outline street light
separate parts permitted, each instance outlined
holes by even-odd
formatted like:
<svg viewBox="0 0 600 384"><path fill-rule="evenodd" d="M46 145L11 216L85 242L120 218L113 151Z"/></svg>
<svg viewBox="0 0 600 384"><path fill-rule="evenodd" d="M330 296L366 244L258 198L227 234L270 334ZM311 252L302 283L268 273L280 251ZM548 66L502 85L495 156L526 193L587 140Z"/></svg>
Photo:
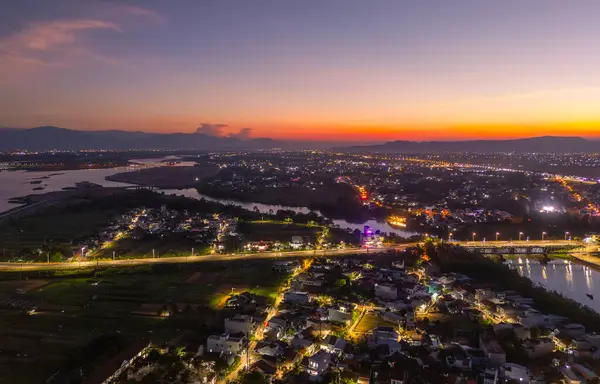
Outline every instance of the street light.
<svg viewBox="0 0 600 384"><path fill-rule="evenodd" d="M546 232L542 232L542 241L546 240L545 239L545 237L547 233Z"/></svg>
<svg viewBox="0 0 600 384"><path fill-rule="evenodd" d="M476 234L474 231L472 234L472 240L474 243Z"/></svg>
<svg viewBox="0 0 600 384"><path fill-rule="evenodd" d="M523 232L519 232L519 240L520 242L522 240L522 236L525 234Z"/></svg>
<svg viewBox="0 0 600 384"><path fill-rule="evenodd" d="M498 232L496 232L496 241L500 240L499 239L499 237L500 233Z"/></svg>

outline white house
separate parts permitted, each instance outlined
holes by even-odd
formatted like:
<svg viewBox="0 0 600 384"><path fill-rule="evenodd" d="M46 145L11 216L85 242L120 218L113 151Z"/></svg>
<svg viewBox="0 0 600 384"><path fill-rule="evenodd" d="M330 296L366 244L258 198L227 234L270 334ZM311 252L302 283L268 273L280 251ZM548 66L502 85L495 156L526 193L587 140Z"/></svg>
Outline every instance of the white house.
<svg viewBox="0 0 600 384"><path fill-rule="evenodd" d="M535 310L525 310L522 314L517 316L517 321L525 327L529 328L550 325L550 321L549 317Z"/></svg>
<svg viewBox="0 0 600 384"><path fill-rule="evenodd" d="M324 350L320 350L308 359L308 368L307 370L312 380L318 379L319 377L327 371L331 361L331 355Z"/></svg>
<svg viewBox="0 0 600 384"><path fill-rule="evenodd" d="M334 336L330 334L322 341L321 348L329 353L338 355L342 354L345 348L347 343L344 339Z"/></svg>
<svg viewBox="0 0 600 384"><path fill-rule="evenodd" d="M239 354L242 350L244 346L245 341L245 337L234 337L228 334L224 334L222 335L212 335L208 337L207 342L207 351L213 353L221 353L230 355Z"/></svg>
<svg viewBox="0 0 600 384"><path fill-rule="evenodd" d="M280 345L276 344L269 344L256 349L256 353L259 355L264 356L270 356L272 357L279 356L283 355L283 350Z"/></svg>
<svg viewBox="0 0 600 384"><path fill-rule="evenodd" d="M252 316L238 314L232 318L225 319L225 332L229 334L233 334L242 333L246 336L253 333L253 332L256 327L256 323Z"/></svg>
<svg viewBox="0 0 600 384"><path fill-rule="evenodd" d="M328 316L329 320L336 322L346 323L350 323L352 319L352 308L349 306L340 305L340 306L333 307L328 309Z"/></svg>
<svg viewBox="0 0 600 384"><path fill-rule="evenodd" d="M297 249L301 248L304 244L304 241L302 237L300 236L292 236L292 240L291 240L290 244L292 248Z"/></svg>

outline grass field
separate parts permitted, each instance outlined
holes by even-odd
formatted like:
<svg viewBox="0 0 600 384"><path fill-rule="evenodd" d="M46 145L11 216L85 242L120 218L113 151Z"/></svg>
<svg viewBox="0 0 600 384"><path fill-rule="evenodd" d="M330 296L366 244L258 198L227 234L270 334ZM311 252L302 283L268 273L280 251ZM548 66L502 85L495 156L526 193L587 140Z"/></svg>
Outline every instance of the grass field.
<svg viewBox="0 0 600 384"><path fill-rule="evenodd" d="M116 258L126 259L131 258L148 258L153 257L153 249L155 257L171 257L191 255L192 249L194 249L194 255L199 255L207 253L209 249L207 245L195 242L184 234L178 234L174 233L168 235L162 239L156 238L157 239L147 238L141 239L123 238L96 252L93 256L102 259L111 259L114 251Z"/></svg>
<svg viewBox="0 0 600 384"><path fill-rule="evenodd" d="M101 277L48 278L44 280L16 281L0 281L0 301L9 299L33 302L39 307L35 314L27 316L20 310L5 307L0 309L0 383L42 383L55 372L69 362L78 351L100 335L117 332L125 335L129 343L150 342L164 342L185 331L197 332L201 328L222 331L222 319L227 313L216 306L212 307L218 300L224 300L232 291L239 292L247 289L270 300L278 289L285 275L272 271L269 260L247 262L243 260L235 262L164 266L151 270L140 268L137 274L133 266L130 274L116 274L106 273ZM190 311L166 318L158 316L157 311L168 303L175 303L181 312L190 304ZM25 294L15 294L17 288L28 290Z"/></svg>
<svg viewBox="0 0 600 384"><path fill-rule="evenodd" d="M23 248L39 248L45 241L57 244L64 243L79 239L84 240L93 235L99 228L108 224L115 216L116 212L109 210L82 210L59 208L49 208L38 214L4 222L0 225L0 252L12 254Z"/></svg>
<svg viewBox="0 0 600 384"><path fill-rule="evenodd" d="M397 328L397 325L386 321L381 318L374 313L366 313L360 321L355 328L353 332L353 337L358 338L363 337L374 329L378 326L384 326L388 327Z"/></svg>
<svg viewBox="0 0 600 384"><path fill-rule="evenodd" d="M244 241L275 241L288 242L292 240L292 236L308 237L314 243L317 239L319 233L324 229L320 226L311 226L303 224L288 224L283 222L271 221L267 220L263 221L246 222L238 224L238 231L244 236ZM329 231L330 234L327 240L333 243L338 243L341 241L348 243L358 243L359 239L355 236L343 230L334 229Z"/></svg>

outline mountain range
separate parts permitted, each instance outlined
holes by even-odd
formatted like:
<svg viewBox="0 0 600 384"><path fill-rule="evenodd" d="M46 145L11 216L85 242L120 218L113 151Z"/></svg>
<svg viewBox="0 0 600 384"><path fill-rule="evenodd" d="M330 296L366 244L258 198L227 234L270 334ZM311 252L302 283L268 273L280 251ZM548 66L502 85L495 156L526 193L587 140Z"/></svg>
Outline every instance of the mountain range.
<svg viewBox="0 0 600 384"><path fill-rule="evenodd" d="M347 147L337 149L348 152L406 153L452 152L488 153L492 152L543 153L573 153L580 152L595 153L600 152L600 142L577 137L542 136L529 138L504 140L478 140L456 141L425 141L421 142L409 141L394 141L376 145L357 146Z"/></svg>
<svg viewBox="0 0 600 384"><path fill-rule="evenodd" d="M147 150L153 149L170 150L224 150L261 149L278 147L278 142L267 138L243 139L232 137L214 136L201 133L152 133L136 131L107 130L103 131L87 131L68 129L48 126L25 129L0 128L0 150L12 150L16 149L36 151L53 150L72 150L95 149L118 150L134 149Z"/></svg>
<svg viewBox="0 0 600 384"><path fill-rule="evenodd" d="M534 152L547 153L600 152L600 142L577 137L546 136L521 139L501 140L433 141L393 141L382 144L353 146L342 146L338 143L320 142L277 141L269 138L255 138L247 139L229 136L215 136L203 133L153 133L137 131L108 130L104 131L88 131L68 129L49 126L28 129L0 128L0 151L17 150L41 151L48 150L78 150L89 149L122 150L132 149L145 150L193 150L208 151L253 150L277 148L300 149L333 148L337 150L347 152L412 153L445 152Z"/></svg>

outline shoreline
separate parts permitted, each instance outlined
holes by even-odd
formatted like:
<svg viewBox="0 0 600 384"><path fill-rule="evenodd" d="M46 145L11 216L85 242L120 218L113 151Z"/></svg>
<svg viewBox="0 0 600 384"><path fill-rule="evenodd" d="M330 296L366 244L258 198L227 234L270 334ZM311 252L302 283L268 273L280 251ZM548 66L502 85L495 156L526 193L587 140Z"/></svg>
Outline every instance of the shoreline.
<svg viewBox="0 0 600 384"><path fill-rule="evenodd" d="M161 189L179 189L196 188L202 179L216 175L219 171L219 168L211 165L177 166L162 165L154 167L131 171L121 172L105 177L105 180Z"/></svg>

